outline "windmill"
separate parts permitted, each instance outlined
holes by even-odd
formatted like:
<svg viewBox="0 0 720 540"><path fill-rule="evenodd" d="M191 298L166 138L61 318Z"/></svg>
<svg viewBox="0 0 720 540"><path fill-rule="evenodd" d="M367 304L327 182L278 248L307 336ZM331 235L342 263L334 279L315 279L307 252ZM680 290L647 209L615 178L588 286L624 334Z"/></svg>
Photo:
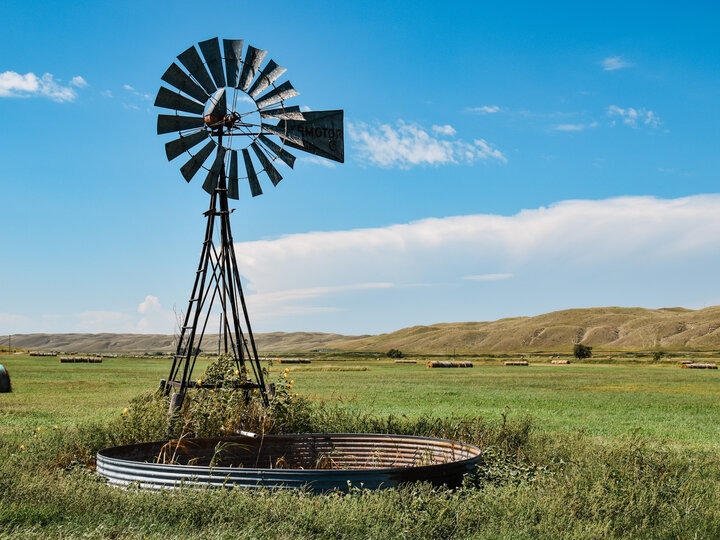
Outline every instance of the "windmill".
<svg viewBox="0 0 720 540"><path fill-rule="evenodd" d="M157 131L159 135L173 134L177 136L164 145L169 162L184 155L185 160L179 171L188 183L202 170L205 175L202 187L210 196L205 236L192 290L179 332L177 346L168 378L161 384L167 394L172 391L171 410L181 407L187 389L201 386L192 377L201 342L207 328L213 306L217 303L220 312L222 349L231 355L241 376L240 388L248 391L257 390L267 404L266 388L243 292L231 233L229 199L239 199L244 193L256 197L263 193L260 178L265 174L275 187L283 178L276 167L278 161L293 169L295 158L287 148L298 150L340 162L344 162L343 110L303 111L297 106L286 106L286 101L299 94L289 81L277 83L286 70L271 60L263 65L267 51L248 46L244 49L243 40L221 40L213 38L195 45L182 52L160 78L175 90L160 86L154 106L172 110L174 114L158 114Z"/></svg>

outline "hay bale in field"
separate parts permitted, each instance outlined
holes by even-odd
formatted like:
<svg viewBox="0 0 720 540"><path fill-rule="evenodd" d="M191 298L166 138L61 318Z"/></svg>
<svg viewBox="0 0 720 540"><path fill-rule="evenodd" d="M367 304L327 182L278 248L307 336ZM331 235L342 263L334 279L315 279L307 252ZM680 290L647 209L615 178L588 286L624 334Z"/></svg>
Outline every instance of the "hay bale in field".
<svg viewBox="0 0 720 540"><path fill-rule="evenodd" d="M311 363L311 360L303 358L281 358L276 360L280 364L307 364Z"/></svg>
<svg viewBox="0 0 720 540"><path fill-rule="evenodd" d="M102 357L94 357L78 356L76 357L60 357L59 362L62 363L102 363Z"/></svg>
<svg viewBox="0 0 720 540"><path fill-rule="evenodd" d="M30 351L30 356L50 357L54 357L57 356L57 353L50 352L36 351L32 351L31 353Z"/></svg>
<svg viewBox="0 0 720 540"><path fill-rule="evenodd" d="M0 393L8 393L12 391L11 383L9 374L2 364L0 367Z"/></svg>
<svg viewBox="0 0 720 540"><path fill-rule="evenodd" d="M520 360L522 361L507 361L503 362L503 365L508 366L527 366L529 365L528 361L524 360Z"/></svg>
<svg viewBox="0 0 720 540"><path fill-rule="evenodd" d="M429 368L473 368L473 363L469 361L428 361L426 365L428 369Z"/></svg>
<svg viewBox="0 0 720 540"><path fill-rule="evenodd" d="M395 363L408 364L416 364L417 362L416 360L402 359L397 359L393 362Z"/></svg>
<svg viewBox="0 0 720 540"><path fill-rule="evenodd" d="M681 366L682 368L693 369L718 369L717 365L712 363L692 363L688 364L682 364Z"/></svg>
<svg viewBox="0 0 720 540"><path fill-rule="evenodd" d="M570 361L566 359L555 359L557 360L552 360L551 364L566 365L570 364Z"/></svg>

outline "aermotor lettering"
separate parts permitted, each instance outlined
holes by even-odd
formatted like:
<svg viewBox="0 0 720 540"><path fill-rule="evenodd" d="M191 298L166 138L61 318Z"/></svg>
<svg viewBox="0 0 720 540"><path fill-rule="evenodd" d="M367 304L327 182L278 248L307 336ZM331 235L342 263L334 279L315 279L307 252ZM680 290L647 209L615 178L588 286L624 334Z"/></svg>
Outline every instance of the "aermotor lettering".
<svg viewBox="0 0 720 540"><path fill-rule="evenodd" d="M305 126L295 126L289 131L288 135L295 135L300 138L307 137L329 139L331 140L343 138L343 130L325 127Z"/></svg>

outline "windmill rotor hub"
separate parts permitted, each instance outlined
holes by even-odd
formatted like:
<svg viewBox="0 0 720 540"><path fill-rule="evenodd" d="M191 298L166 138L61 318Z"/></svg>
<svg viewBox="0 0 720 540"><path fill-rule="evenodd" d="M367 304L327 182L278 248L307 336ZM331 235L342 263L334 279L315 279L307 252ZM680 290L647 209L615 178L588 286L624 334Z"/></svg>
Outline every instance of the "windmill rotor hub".
<svg viewBox="0 0 720 540"><path fill-rule="evenodd" d="M239 116L236 112L231 114L224 115L212 114L206 114L203 118L205 125L212 129L227 128L233 128L238 120Z"/></svg>

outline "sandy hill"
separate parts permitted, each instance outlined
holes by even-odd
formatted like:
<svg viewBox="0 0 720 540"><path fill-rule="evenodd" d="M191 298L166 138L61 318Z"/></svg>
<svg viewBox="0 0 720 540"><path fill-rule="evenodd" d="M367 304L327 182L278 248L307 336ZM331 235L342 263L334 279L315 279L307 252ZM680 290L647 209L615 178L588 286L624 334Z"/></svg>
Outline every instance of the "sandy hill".
<svg viewBox="0 0 720 540"><path fill-rule="evenodd" d="M315 349L334 349L358 351L385 351L391 348L420 353L478 352L569 351L577 341L600 349L619 350L644 350L658 348L669 350L697 350L720 349L720 305L698 310L675 308L652 309L611 307L563 310L532 317L517 317L488 322L443 323L426 326L415 326L384 334L369 336L351 336L314 332L277 332L256 335L259 350L263 353L272 352L309 351ZM29 349L89 352L140 352L173 351L173 336L134 334L28 334L13 336L13 345ZM218 336L207 336L201 348L213 351Z"/></svg>
<svg viewBox="0 0 720 540"><path fill-rule="evenodd" d="M46 351L107 353L134 353L175 352L175 336L156 334L115 334L111 333L89 334L52 334L38 333L36 334L16 334L11 337L13 347L35 350ZM346 336L338 334L314 332L274 332L255 334L258 349L263 352L306 351L325 347L329 342L363 338L369 336ZM208 351L217 350L218 334L205 335L200 348Z"/></svg>
<svg viewBox="0 0 720 540"><path fill-rule="evenodd" d="M600 349L619 350L646 350L660 347L667 350L706 349L720 349L720 305L700 310L677 308L652 309L612 307L564 310L531 317L517 317L488 322L446 323L406 328L392 333L345 341L333 345L340 348L362 351L380 351L396 348L405 351L430 352L447 352L455 349L459 352L494 352L570 350L575 342L580 342Z"/></svg>

